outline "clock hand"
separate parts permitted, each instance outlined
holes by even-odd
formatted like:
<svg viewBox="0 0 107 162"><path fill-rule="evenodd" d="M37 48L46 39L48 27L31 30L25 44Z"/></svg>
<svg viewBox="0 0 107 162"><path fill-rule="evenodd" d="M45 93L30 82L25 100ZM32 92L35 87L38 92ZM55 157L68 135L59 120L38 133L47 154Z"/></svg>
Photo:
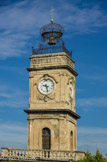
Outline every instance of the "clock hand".
<svg viewBox="0 0 107 162"><path fill-rule="evenodd" d="M48 84L45 84L42 86L46 87L47 93L48 91L48 87L50 87L46 85Z"/></svg>
<svg viewBox="0 0 107 162"><path fill-rule="evenodd" d="M46 85L47 93L48 91L48 87L50 87Z"/></svg>
<svg viewBox="0 0 107 162"><path fill-rule="evenodd" d="M42 85L46 87L46 83L45 85Z"/></svg>

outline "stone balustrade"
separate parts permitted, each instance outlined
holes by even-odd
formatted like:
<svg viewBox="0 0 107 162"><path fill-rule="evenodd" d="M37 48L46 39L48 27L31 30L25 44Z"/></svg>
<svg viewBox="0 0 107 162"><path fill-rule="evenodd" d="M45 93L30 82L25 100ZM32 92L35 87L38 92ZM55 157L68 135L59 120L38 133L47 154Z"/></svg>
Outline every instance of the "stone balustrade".
<svg viewBox="0 0 107 162"><path fill-rule="evenodd" d="M85 157L85 153L83 152L72 151L74 152L68 151L63 151L47 150L41 150L29 149L25 149L9 148L2 148L2 157L6 157L12 159L10 158L19 159L43 159L58 160L71 160L76 161L80 159L83 159Z"/></svg>

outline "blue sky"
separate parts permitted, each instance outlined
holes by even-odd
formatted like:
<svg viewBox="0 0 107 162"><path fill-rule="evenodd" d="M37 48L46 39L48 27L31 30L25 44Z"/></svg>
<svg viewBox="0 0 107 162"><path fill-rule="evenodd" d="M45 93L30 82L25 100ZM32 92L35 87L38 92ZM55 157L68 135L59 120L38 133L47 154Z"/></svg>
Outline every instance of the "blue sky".
<svg viewBox="0 0 107 162"><path fill-rule="evenodd" d="M63 38L66 44L67 49L73 52L73 58L75 61L75 68L79 75L76 79L76 105L77 113L82 117L78 122L78 133L77 137L78 143L78 150L86 151L87 149L94 154L97 148L105 155L107 152L107 1L105 0L55 0L53 1L49 0L45 1L41 0L0 0L0 147L27 147L27 115L23 111L24 109L28 109L29 86L28 73L26 69L29 65L29 58L32 54L32 46L38 47L39 41L41 39L39 30L44 25L50 22L50 9L52 4L54 8L54 22L64 25L65 31Z"/></svg>

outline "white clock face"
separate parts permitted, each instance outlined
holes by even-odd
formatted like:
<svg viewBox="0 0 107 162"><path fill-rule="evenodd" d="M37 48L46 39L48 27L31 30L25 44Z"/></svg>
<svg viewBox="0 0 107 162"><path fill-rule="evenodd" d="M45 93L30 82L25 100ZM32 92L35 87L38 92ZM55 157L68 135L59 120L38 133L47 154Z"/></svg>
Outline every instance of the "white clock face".
<svg viewBox="0 0 107 162"><path fill-rule="evenodd" d="M53 91L54 85L53 81L49 79L45 79L40 82L38 87L41 93L45 94L49 94Z"/></svg>
<svg viewBox="0 0 107 162"><path fill-rule="evenodd" d="M70 94L71 98L73 95L73 89L71 81L69 84Z"/></svg>

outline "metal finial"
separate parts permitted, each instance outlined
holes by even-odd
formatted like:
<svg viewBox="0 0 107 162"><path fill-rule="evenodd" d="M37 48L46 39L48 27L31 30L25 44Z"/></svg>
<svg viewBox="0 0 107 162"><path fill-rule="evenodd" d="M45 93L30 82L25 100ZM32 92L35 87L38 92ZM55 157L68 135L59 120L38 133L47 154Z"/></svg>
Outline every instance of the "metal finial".
<svg viewBox="0 0 107 162"><path fill-rule="evenodd" d="M50 12L51 10L51 22L53 22L53 14L54 10L52 6Z"/></svg>

